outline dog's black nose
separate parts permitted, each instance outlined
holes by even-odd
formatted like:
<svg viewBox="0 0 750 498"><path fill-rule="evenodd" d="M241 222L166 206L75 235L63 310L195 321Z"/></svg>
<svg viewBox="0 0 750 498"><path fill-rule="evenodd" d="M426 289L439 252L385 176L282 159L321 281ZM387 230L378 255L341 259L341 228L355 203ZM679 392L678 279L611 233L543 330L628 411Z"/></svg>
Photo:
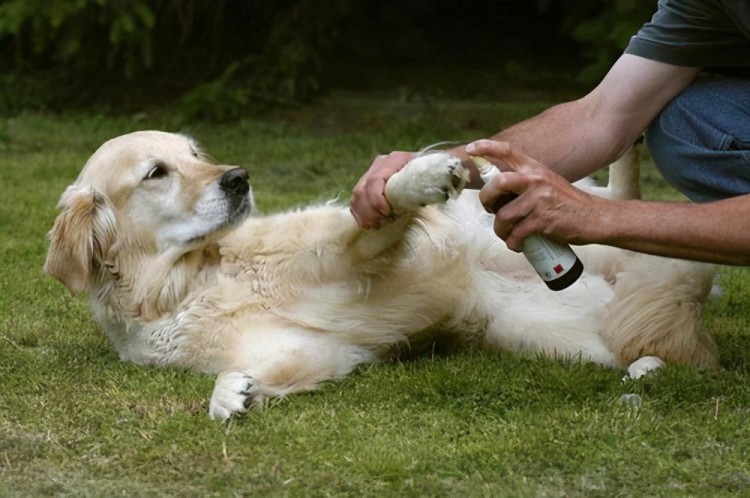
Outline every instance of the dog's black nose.
<svg viewBox="0 0 750 498"><path fill-rule="evenodd" d="M220 185L223 190L229 194L234 195L244 195L249 191L248 176L247 172L241 168L235 168L225 172L220 179Z"/></svg>

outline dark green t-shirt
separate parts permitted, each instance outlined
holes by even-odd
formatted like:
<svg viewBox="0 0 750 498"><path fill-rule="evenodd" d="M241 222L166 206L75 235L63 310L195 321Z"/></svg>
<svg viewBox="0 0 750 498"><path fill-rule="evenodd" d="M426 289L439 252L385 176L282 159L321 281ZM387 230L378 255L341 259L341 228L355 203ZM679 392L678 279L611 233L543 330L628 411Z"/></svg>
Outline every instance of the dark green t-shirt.
<svg viewBox="0 0 750 498"><path fill-rule="evenodd" d="M675 65L707 68L733 68L750 67L750 0L658 0L658 9L649 23L645 24L631 40L625 51L625 53Z"/></svg>

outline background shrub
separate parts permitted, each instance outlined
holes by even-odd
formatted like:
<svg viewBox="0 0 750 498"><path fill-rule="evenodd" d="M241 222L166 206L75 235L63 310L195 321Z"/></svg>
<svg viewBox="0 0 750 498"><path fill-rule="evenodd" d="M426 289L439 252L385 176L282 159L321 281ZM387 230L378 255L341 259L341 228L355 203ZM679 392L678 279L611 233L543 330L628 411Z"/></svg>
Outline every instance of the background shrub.
<svg viewBox="0 0 750 498"><path fill-rule="evenodd" d="M427 63L439 64L443 74L431 80L440 83L469 65L508 69L508 80L522 73L525 86L550 83L541 74L544 70L576 69L572 79L586 86L596 82L655 7L655 1L602 0L538 1L531 2L480 0L467 4L445 0L277 0L4 0L0 5L0 68L5 76L0 81L0 113L29 108L55 108L96 104L118 109L136 109L150 104L178 101L189 118L229 119L249 110L308 101L349 68L360 84L375 87L409 72L412 66ZM378 64L398 68L390 71L373 70Z"/></svg>

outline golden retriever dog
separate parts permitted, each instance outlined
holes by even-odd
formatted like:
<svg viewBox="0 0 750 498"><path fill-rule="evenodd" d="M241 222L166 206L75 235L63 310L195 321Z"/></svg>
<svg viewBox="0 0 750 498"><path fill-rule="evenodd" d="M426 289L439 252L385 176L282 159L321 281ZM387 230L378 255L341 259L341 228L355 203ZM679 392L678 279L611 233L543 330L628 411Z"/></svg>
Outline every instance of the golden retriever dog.
<svg viewBox="0 0 750 498"><path fill-rule="evenodd" d="M576 284L560 292L549 291L523 256L510 251L492 231L492 217L482 210L476 191L463 189L467 176L458 159L442 152L420 155L387 183L386 194L398 217L380 231L360 229L346 206L332 202L274 215L254 215L254 203L245 169L212 163L188 136L145 130L121 136L104 143L86 163L77 180L62 193L44 269L75 293L88 291L92 312L122 359L145 365L173 366L218 374L209 406L210 417L224 420L269 397L282 397L346 375L358 365L389 357L397 348L448 334L481 347L527 352L629 369L634 378L669 361L711 366L716 360L715 345L701 330L701 314L716 269L709 265L638 254L610 247L590 246L575 248L586 269ZM612 198L638 196L638 157L633 151L613 166L608 187L580 186Z"/></svg>

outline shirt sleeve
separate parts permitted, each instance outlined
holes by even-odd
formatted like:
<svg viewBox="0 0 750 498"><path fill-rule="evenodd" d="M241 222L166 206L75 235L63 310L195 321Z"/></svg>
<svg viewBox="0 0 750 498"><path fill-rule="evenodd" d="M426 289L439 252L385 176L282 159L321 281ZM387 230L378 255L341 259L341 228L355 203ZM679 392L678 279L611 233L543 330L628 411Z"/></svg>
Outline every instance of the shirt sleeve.
<svg viewBox="0 0 750 498"><path fill-rule="evenodd" d="M649 23L645 24L631 40L624 53L680 66L704 67L750 66L750 40L727 13L720 0L659 0L658 9Z"/></svg>

